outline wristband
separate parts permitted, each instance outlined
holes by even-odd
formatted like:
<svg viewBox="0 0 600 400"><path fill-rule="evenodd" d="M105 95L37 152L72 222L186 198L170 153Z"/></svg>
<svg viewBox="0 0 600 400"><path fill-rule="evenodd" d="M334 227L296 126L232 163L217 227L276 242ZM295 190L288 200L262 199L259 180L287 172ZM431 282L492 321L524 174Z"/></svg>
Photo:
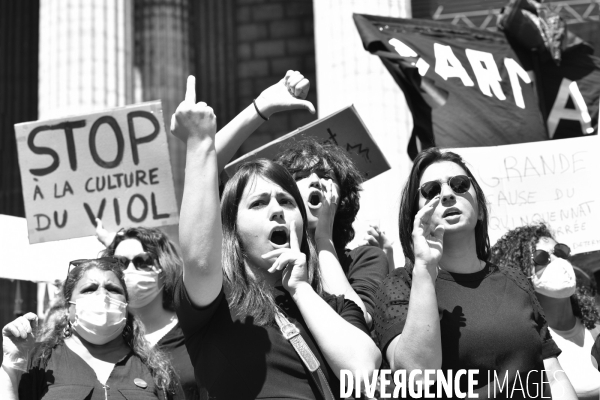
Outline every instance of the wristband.
<svg viewBox="0 0 600 400"><path fill-rule="evenodd" d="M259 110L256 104L255 99L253 100L253 104L257 113L263 120L268 121L269 119L270 118L266 118Z"/></svg>

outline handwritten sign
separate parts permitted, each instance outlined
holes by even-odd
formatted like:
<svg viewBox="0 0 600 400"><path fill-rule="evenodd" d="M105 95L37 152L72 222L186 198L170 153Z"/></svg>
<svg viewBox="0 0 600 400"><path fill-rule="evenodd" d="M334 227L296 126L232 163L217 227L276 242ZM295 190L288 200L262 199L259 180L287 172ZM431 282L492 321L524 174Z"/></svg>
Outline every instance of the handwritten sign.
<svg viewBox="0 0 600 400"><path fill-rule="evenodd" d="M107 229L114 230L122 226L159 226L177 224L178 218L166 137L160 100L81 116L16 124L15 129L30 243L35 243L94 235L96 217L101 218Z"/></svg>
<svg viewBox="0 0 600 400"><path fill-rule="evenodd" d="M289 145L291 141L308 137L313 137L322 142L336 145L342 147L353 161L366 180L372 178L389 169L389 164L368 130L360 118L353 105L351 105L335 113L306 125L263 146L250 152L227 165L225 169L230 177L234 174L240 164L257 158L266 158L272 160Z"/></svg>
<svg viewBox="0 0 600 400"><path fill-rule="evenodd" d="M484 191L490 212L489 227L490 240L493 244L506 232L519 226L544 222L554 231L557 241L567 244L574 254L600 250L600 182L597 177L600 172L600 136L595 136L502 146L453 149L449 149L463 157Z"/></svg>

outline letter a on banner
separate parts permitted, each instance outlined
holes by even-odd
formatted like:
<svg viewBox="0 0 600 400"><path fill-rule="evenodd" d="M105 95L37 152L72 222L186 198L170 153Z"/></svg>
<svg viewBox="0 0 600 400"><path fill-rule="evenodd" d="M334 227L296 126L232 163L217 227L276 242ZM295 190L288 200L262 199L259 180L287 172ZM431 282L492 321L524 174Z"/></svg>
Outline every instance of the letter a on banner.
<svg viewBox="0 0 600 400"><path fill-rule="evenodd" d="M467 72L453 52L451 47L449 46L434 43L434 49L436 62L435 67L435 72L445 80L452 77L460 78L462 82L465 86L474 86L474 83L469 76Z"/></svg>
<svg viewBox="0 0 600 400"><path fill-rule="evenodd" d="M553 138L559 123L561 119L574 120L580 122L584 134L591 134L595 131L591 124L591 118L582 95L576 82L563 78L553 106L547 120L549 139ZM573 102L575 109L570 109L566 108L567 103L570 98Z"/></svg>

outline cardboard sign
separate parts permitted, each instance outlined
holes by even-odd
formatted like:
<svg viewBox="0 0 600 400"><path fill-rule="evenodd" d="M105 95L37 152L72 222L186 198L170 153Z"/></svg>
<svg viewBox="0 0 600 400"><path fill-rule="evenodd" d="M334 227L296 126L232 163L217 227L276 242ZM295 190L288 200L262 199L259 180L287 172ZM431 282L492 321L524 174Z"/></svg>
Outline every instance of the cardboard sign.
<svg viewBox="0 0 600 400"><path fill-rule="evenodd" d="M355 164L366 180L374 177L391 168L389 164L356 111L353 104L335 113L306 125L263 146L250 152L227 165L225 169L230 177L234 174L241 163L258 158L265 158L274 160L292 141L308 137L314 137L322 143L334 144L343 148Z"/></svg>
<svg viewBox="0 0 600 400"><path fill-rule="evenodd" d="M544 222L554 231L556 240L569 246L574 254L600 250L600 187L598 176L600 169L599 155L600 145L600 136L593 136L523 144L489 147L450 149L463 157L485 193L490 213L489 226L490 242L494 243L506 232L519 226Z"/></svg>
<svg viewBox="0 0 600 400"><path fill-rule="evenodd" d="M86 115L43 121L16 124L15 129L30 243L35 243L95 235L95 218L101 218L107 229L114 230L122 226L159 226L176 224L178 220L178 211L175 198L167 142L160 100Z"/></svg>

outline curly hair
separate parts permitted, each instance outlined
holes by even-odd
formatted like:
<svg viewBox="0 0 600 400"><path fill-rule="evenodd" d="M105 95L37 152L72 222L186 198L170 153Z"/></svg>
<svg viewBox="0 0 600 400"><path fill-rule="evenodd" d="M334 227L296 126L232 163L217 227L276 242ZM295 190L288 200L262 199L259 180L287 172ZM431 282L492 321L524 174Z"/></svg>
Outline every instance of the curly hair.
<svg viewBox="0 0 600 400"><path fill-rule="evenodd" d="M64 339L70 336L72 332L70 325L68 311L75 286L86 272L94 268L104 271L110 271L117 277L124 291L126 300L128 296L123 274L122 267L100 259L98 260L89 260L71 269L63 285L62 291L57 300L49 311L40 335L38 336L41 362L45 365L50 357L54 348L64 343ZM174 393L178 384L177 377L169 359L163 352L152 346L145 338L144 326L133 314L128 313L125 326L122 335L125 342L133 352L149 369L157 386L169 392Z"/></svg>
<svg viewBox="0 0 600 400"><path fill-rule="evenodd" d="M111 244L103 251L102 255L106 257L110 257L114 255L119 244L125 240L130 239L135 239L140 242L144 250L150 254L158 263L162 271L160 275L164 282L163 293L163 308L171 311L175 311L174 302L174 288L177 281L182 274L183 262L176 248L167 235L157 228L133 227L132 228L122 229L118 232Z"/></svg>
<svg viewBox="0 0 600 400"><path fill-rule="evenodd" d="M235 174L227 183L224 189L221 202L221 216L223 229L222 256L225 282L228 290L228 298L231 309L239 315L251 315L254 319L254 324L261 326L275 323L276 306L272 293L272 289L262 280L258 278L244 262L245 254L242 242L237 230L237 219L239 205L246 186L258 177L262 177L278 185L292 196L297 204L303 220L303 233L299 249L306 255L309 282L317 294L323 296L323 291L315 248L307 232L307 216L305 206L298 188L293 178L284 167L266 159L257 159L241 165Z"/></svg>
<svg viewBox="0 0 600 400"><path fill-rule="evenodd" d="M418 154L414 161L408 180L402 192L399 216L399 229L401 244L405 257L409 259L411 263L415 263L412 234L415 216L419 210L419 191L420 181L423 174L428 167L435 163L444 162L452 162L460 166L470 178L474 188L479 209L480 216L475 227L476 252L479 259L484 261L488 260L490 252L490 243L488 233L488 213L485 196L483 191L473 175L463 160L458 154L451 152L442 152L437 148L433 147L425 150Z"/></svg>
<svg viewBox="0 0 600 400"><path fill-rule="evenodd" d="M491 262L497 265L519 269L527 276L531 276L532 272L535 267L532 257L532 253L535 249L536 245L540 238L550 238L554 239L552 232L544 223L533 225L528 225L516 228L508 232L492 246ZM570 298L571 303L574 315L580 318L587 329L593 329L596 324L600 324L600 314L596 306L594 297L596 292L594 283L586 284L583 280L578 278L576 292Z"/></svg>
<svg viewBox="0 0 600 400"><path fill-rule="evenodd" d="M308 137L297 141L278 155L276 162L282 165L293 175L300 172L327 171L332 170L340 187L339 200L339 205L335 215L333 229L333 240L336 250L343 250L348 243L354 238L355 233L352 226L360 207L360 194L363 178L352 161L343 149L333 144L320 144L316 138Z"/></svg>

